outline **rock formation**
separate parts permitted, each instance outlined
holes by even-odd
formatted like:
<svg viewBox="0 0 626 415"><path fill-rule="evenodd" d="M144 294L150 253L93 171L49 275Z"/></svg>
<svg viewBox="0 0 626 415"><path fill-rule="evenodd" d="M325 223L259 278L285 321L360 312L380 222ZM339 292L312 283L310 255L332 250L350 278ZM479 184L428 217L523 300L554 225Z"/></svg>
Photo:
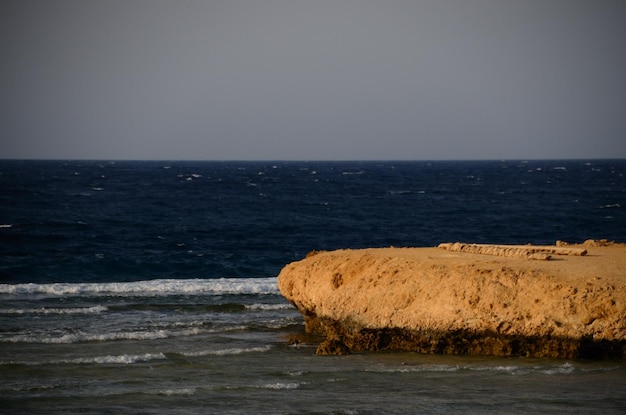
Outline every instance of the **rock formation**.
<svg viewBox="0 0 626 415"><path fill-rule="evenodd" d="M479 354L507 356L544 356L566 358L626 358L626 245L591 241L581 246L560 243L553 247L516 246L512 251L506 247L451 250L446 246L439 248L384 248L314 252L305 259L286 265L278 277L280 291L304 316L306 332L322 334L327 338L318 349L318 354L341 354L350 351L400 350L431 353ZM551 260L531 261L532 255L520 253L524 249L531 253L560 254L566 249L575 256L558 256Z"/></svg>

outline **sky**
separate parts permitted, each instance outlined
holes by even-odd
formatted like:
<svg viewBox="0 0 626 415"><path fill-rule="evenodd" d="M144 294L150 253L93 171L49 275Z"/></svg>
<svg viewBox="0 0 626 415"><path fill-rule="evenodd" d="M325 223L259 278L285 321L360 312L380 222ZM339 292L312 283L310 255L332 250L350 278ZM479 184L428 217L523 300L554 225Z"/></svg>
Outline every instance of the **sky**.
<svg viewBox="0 0 626 415"><path fill-rule="evenodd" d="M626 158L626 0L241 0L1 0L0 11L0 158L52 159L265 160L422 160Z"/></svg>

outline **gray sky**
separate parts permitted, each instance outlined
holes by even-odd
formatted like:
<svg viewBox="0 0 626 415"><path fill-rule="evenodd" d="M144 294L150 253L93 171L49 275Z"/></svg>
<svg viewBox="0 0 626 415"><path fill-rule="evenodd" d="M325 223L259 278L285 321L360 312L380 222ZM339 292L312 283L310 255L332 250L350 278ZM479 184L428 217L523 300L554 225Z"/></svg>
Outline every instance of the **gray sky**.
<svg viewBox="0 0 626 415"><path fill-rule="evenodd" d="M626 158L626 1L622 0L310 0L239 0L205 1L179 0L1 0L0 11L0 158L181 159L211 160L418 159Z"/></svg>

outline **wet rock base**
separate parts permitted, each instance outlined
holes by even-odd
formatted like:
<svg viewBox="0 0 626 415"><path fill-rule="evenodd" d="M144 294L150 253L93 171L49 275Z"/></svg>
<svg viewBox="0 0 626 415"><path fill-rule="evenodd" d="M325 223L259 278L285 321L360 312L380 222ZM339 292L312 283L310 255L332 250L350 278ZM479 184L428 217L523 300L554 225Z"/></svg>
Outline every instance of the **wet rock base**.
<svg viewBox="0 0 626 415"><path fill-rule="evenodd" d="M319 345L316 352L319 355L343 355L352 352L375 351L407 351L430 354L487 355L512 357L516 356L603 360L604 359L626 359L626 341L595 340L591 337L567 338L552 336L539 336L535 337L508 335L494 332L471 332L462 330L446 332L434 331L410 331L399 328L384 328L380 329L360 328L349 322L340 322L308 316L305 325L307 332L323 335L325 339Z"/></svg>

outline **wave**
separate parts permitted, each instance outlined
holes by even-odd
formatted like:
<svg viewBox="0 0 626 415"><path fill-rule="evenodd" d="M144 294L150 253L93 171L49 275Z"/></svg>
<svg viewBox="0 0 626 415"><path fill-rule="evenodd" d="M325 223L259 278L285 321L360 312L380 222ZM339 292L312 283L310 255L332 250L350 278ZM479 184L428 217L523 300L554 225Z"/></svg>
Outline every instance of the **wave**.
<svg viewBox="0 0 626 415"><path fill-rule="evenodd" d="M544 368L541 372L549 375L562 374L569 374L575 371L575 366L569 363L564 363L564 364L549 368ZM538 368L534 368L535 370Z"/></svg>
<svg viewBox="0 0 626 415"><path fill-rule="evenodd" d="M0 314L16 314L20 315L25 314L97 314L108 311L108 307L102 306L94 306L92 307L66 308L48 308L44 307L40 308L20 309L0 309Z"/></svg>
<svg viewBox="0 0 626 415"><path fill-rule="evenodd" d="M288 303L282 304L252 304L244 305L245 309L252 310L272 311L277 310L296 310L295 306Z"/></svg>
<svg viewBox="0 0 626 415"><path fill-rule="evenodd" d="M251 387L262 389L270 389L274 390L291 389L295 389L299 388L301 384L299 383L291 383L278 382L274 383L271 383L259 385L255 385Z"/></svg>
<svg viewBox="0 0 626 415"><path fill-rule="evenodd" d="M133 355L113 355L103 356L87 357L71 359L58 360L49 362L53 364L125 364L129 364L152 361L153 360L163 360L167 357L162 353L145 353L147 354Z"/></svg>
<svg viewBox="0 0 626 415"><path fill-rule="evenodd" d="M194 321L192 322L178 322L168 325L164 328L152 328L133 330L112 332L92 333L81 331L75 331L63 333L57 330L31 332L26 334L18 334L0 333L0 343L24 343L47 344L70 344L79 343L136 340L154 340L183 337L188 337L221 333L238 332L248 330L253 326L246 324L242 324L230 325L207 328L206 322L200 321Z"/></svg>
<svg viewBox="0 0 626 415"><path fill-rule="evenodd" d="M156 360L164 360L168 358L162 353L146 353L134 355L133 354L115 355L111 355L87 357L83 357L71 359L62 359L38 362L16 361L0 361L0 365L25 365L30 366L52 364L56 365L59 364L130 364L146 362Z"/></svg>
<svg viewBox="0 0 626 415"><path fill-rule="evenodd" d="M175 295L194 295L217 294L225 295L248 294L264 295L279 294L276 278L271 277L265 278L232 278L210 279L162 279L131 282L87 283L59 283L37 284L33 283L19 284L0 284L0 294L9 295L40 295L61 296L70 295L93 296L118 296L151 297Z"/></svg>
<svg viewBox="0 0 626 415"><path fill-rule="evenodd" d="M174 396L178 395L189 396L194 395L196 391L196 388L181 388L177 389L169 389L161 390L157 392L157 395L170 396Z"/></svg>
<svg viewBox="0 0 626 415"><path fill-rule="evenodd" d="M175 337L182 337L193 336L201 334L214 333L215 330L204 329L195 327L181 330L170 330L162 329L151 331L137 331L102 333L86 333L82 332L70 333L56 336L52 333L28 334L15 335L8 337L0 338L0 342L5 343L26 343L49 344L69 344L87 342L99 342L123 340L154 340Z"/></svg>
<svg viewBox="0 0 626 415"><path fill-rule="evenodd" d="M462 371L477 372L486 372L516 375L520 375L535 374L539 373L549 375L570 374L574 373L577 369L573 364L566 362L562 364L551 366L527 366L523 365L497 366L472 366L450 365L422 364L415 365L405 364L401 367L397 368L375 369L368 369L369 372L385 372L400 373L423 372L458 372Z"/></svg>
<svg viewBox="0 0 626 415"><path fill-rule="evenodd" d="M188 357L213 356L219 356L238 355L246 353L259 353L266 352L272 349L272 346L266 344L266 346L246 348L233 348L214 350L207 350L195 352L188 352L182 353L182 355Z"/></svg>
<svg viewBox="0 0 626 415"><path fill-rule="evenodd" d="M238 386L240 385L234 386L230 385L225 387L225 389L242 389L240 388L249 389L268 389L272 390L293 389L297 389L302 385L306 385L306 382L299 383L293 382L272 382L270 383L265 383L244 385Z"/></svg>

